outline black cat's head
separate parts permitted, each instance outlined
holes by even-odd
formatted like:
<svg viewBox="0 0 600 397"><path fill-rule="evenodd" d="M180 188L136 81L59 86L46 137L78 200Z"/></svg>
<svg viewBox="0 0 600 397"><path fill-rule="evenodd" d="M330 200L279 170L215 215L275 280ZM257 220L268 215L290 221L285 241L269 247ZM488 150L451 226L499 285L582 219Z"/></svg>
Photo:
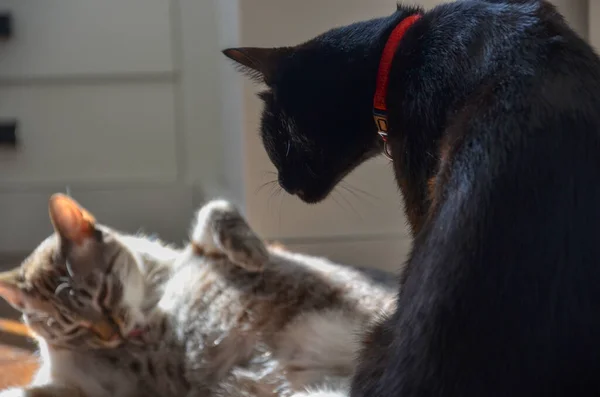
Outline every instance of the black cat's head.
<svg viewBox="0 0 600 397"><path fill-rule="evenodd" d="M378 65L382 46L381 31L393 24L390 17L355 24L331 30L303 44L293 47L269 48L232 48L223 51L225 55L236 62L243 72L267 86L267 90L258 95L264 102L261 126L261 134L264 146L270 159L277 169L281 186L290 194L294 194L307 203L315 203L327 197L339 181L363 161L381 152L381 144L377 135L371 112Z"/></svg>

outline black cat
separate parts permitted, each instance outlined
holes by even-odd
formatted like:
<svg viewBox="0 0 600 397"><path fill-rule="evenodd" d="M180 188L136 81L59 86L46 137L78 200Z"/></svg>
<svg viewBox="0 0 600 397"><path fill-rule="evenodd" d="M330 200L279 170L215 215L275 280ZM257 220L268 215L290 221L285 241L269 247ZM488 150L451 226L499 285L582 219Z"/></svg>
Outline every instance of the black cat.
<svg viewBox="0 0 600 397"><path fill-rule="evenodd" d="M323 199L341 178L366 159L381 152L383 145L373 121L373 98L382 75L379 69L386 44L408 16L414 18L394 49L385 99L388 111L390 153L415 241L398 299L399 310L370 336L353 383L352 396L451 397L600 396L600 59L586 43L572 31L552 5L544 1L527 0L489 1L460 1L439 6L428 12L402 6L391 16L334 29L296 47L269 49L245 48L225 50L226 54L267 85L261 133L267 151L279 174L281 187L310 203Z"/></svg>

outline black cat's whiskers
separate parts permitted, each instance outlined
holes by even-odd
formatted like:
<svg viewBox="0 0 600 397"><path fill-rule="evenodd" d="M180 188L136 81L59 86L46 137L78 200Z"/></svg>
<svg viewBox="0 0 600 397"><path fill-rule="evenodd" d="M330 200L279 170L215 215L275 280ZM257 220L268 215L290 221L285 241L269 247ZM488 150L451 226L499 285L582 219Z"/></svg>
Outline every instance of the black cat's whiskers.
<svg viewBox="0 0 600 397"><path fill-rule="evenodd" d="M263 183L256 189L255 190L254 194L256 195L260 193L264 188L268 186L271 187L271 191L273 186L273 185L277 184L277 180L271 180L264 183Z"/></svg>
<svg viewBox="0 0 600 397"><path fill-rule="evenodd" d="M335 197L335 196L332 191L332 194L330 196L331 199L336 203L338 207L343 209L344 208L340 203Z"/></svg>
<svg viewBox="0 0 600 397"><path fill-rule="evenodd" d="M362 192L358 190L356 190L351 186L340 182L337 187L338 187L352 194L355 198L360 199L364 199L370 196L365 195L363 196L359 196L359 193L363 194L362 193Z"/></svg>
<svg viewBox="0 0 600 397"><path fill-rule="evenodd" d="M337 188L332 191L331 197L336 204L342 209L345 211L349 210L355 214L358 218L362 220L363 219L362 217L352 204L348 198L346 198ZM345 205L342 205L335 197L336 193L340 199L344 201Z"/></svg>
<svg viewBox="0 0 600 397"><path fill-rule="evenodd" d="M256 189L255 194L257 194L265 188L268 187L268 191L267 195L266 204L267 208L272 208L271 203L274 198L280 197L280 200L278 212L278 226L281 230L281 217L283 202L286 195L282 194L283 190L279 184L277 179L273 179L262 184ZM264 173L266 174L276 175L276 172L269 171Z"/></svg>
<svg viewBox="0 0 600 397"><path fill-rule="evenodd" d="M330 196L337 206L347 212L353 212L358 218L363 219L353 204L351 199L343 193L347 192L357 201L367 202L368 204L373 205L369 198L380 200L380 198L362 189L356 187L345 181L340 181ZM272 179L260 184L253 194L257 195L264 189L268 187L267 207L271 207L271 201L278 196L281 198L279 205L278 216L278 224L281 229L281 211L286 194L282 194L283 190L279 184L277 179ZM319 177L307 163L306 168L313 178ZM264 176L275 176L278 174L273 171L265 171Z"/></svg>
<svg viewBox="0 0 600 397"><path fill-rule="evenodd" d="M382 199L381 198L367 191L357 187L353 185L346 181L341 181L339 182L339 186L344 189L352 193L358 198L358 194L362 194L364 196L375 199L380 201Z"/></svg>
<svg viewBox="0 0 600 397"><path fill-rule="evenodd" d="M277 183L271 185L271 187L269 195L267 199L267 206L271 208L271 200L276 197L280 196L283 191L282 187Z"/></svg>
<svg viewBox="0 0 600 397"><path fill-rule="evenodd" d="M354 199L359 202L365 202L371 205L375 205L371 199L381 201L381 198L353 185L345 180L340 180L332 191L331 194L331 198L337 203L340 208L347 210L346 206L341 205L339 201L335 199L334 194L338 195L340 199L344 201L349 208L362 220L363 218L361 214L357 211L352 203L352 201L345 193L351 194Z"/></svg>
<svg viewBox="0 0 600 397"><path fill-rule="evenodd" d="M362 216L355 207L352 203L350 199L346 197L343 193L338 190L337 192L340 197L341 198L345 201L352 212L361 220L363 220L363 218Z"/></svg>
<svg viewBox="0 0 600 397"><path fill-rule="evenodd" d="M370 204L373 204L368 200L367 200L363 197L360 196L352 190L345 186L341 185L338 186L353 196L356 200L366 202Z"/></svg>
<svg viewBox="0 0 600 397"><path fill-rule="evenodd" d="M280 194L281 199L280 200L278 212L278 230L281 231L281 226L282 212L283 203L285 199L286 195L284 194ZM280 190L281 192L281 189Z"/></svg>
<svg viewBox="0 0 600 397"><path fill-rule="evenodd" d="M277 173L273 171L264 171L263 178L267 176L273 176L274 178L267 181L263 183L256 188L254 193L255 195L259 194L261 190L268 186L272 189L274 184L277 184Z"/></svg>

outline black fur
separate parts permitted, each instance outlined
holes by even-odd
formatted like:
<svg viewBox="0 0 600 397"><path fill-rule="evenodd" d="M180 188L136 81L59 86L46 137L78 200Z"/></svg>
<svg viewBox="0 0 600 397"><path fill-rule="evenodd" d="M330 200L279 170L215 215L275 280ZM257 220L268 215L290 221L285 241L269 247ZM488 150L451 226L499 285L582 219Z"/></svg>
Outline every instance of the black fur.
<svg viewBox="0 0 600 397"><path fill-rule="evenodd" d="M600 60L588 45L571 30L549 2L532 0L496 1L460 1L439 6L427 13L407 32L395 56L389 85L390 139L396 174L414 236L414 244L398 299L399 310L369 337L352 387L352 396L532 397L537 396L600 396ZM370 115L377 64L390 29L415 10L402 7L392 16L333 30L296 48L292 55L280 60L266 95L262 134L268 153L280 172L282 186L309 202L321 200L345 174L381 147Z"/></svg>

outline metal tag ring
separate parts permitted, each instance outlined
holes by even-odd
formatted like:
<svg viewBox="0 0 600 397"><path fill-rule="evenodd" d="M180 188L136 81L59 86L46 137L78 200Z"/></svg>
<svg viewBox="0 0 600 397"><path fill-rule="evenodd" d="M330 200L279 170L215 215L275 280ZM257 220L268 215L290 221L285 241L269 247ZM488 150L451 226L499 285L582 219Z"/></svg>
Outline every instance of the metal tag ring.
<svg viewBox="0 0 600 397"><path fill-rule="evenodd" d="M389 160L393 161L393 159L391 153L391 149L388 143L389 142L384 142L384 148L383 153L385 157Z"/></svg>

